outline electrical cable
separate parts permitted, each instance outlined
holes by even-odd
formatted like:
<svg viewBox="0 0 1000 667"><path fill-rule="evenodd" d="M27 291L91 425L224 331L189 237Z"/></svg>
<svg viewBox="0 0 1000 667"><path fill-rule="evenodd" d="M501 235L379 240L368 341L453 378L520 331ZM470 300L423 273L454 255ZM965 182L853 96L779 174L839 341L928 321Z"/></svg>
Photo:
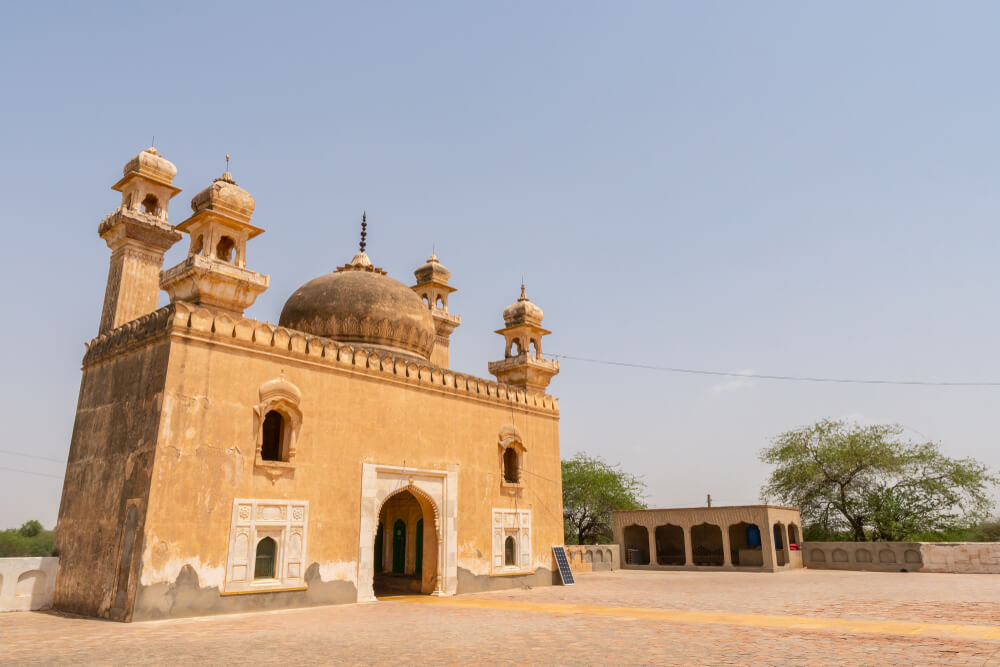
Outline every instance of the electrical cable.
<svg viewBox="0 0 1000 667"><path fill-rule="evenodd" d="M569 355L548 353L548 356L557 359L565 359L590 363L676 373L751 379L827 383L882 385L959 387L1000 387L1000 381L937 381L864 379L800 376L731 372L661 366L588 358Z"/></svg>
<svg viewBox="0 0 1000 667"><path fill-rule="evenodd" d="M47 477L58 479L63 479L65 476L23 470L11 468L0 466L0 470L32 475Z"/></svg>
<svg viewBox="0 0 1000 667"><path fill-rule="evenodd" d="M50 461L58 463L65 463L65 459L61 459L50 457L29 454L7 450L0 449L0 453L41 460Z"/></svg>

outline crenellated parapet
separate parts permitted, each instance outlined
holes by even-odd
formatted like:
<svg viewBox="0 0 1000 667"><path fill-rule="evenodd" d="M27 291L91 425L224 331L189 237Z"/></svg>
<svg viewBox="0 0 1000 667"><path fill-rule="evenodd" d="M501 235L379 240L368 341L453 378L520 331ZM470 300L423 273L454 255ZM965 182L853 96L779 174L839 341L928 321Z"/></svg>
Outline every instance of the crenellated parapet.
<svg viewBox="0 0 1000 667"><path fill-rule="evenodd" d="M279 355L289 360L338 370L365 374L391 381L414 384L469 398L559 415L558 399L546 394L452 371L406 355L393 356L374 349L351 345L264 322L243 318L236 318L226 313L178 301L93 339L88 345L84 360L85 367L119 355L128 350L164 335L185 337L223 345L237 346L264 354Z"/></svg>

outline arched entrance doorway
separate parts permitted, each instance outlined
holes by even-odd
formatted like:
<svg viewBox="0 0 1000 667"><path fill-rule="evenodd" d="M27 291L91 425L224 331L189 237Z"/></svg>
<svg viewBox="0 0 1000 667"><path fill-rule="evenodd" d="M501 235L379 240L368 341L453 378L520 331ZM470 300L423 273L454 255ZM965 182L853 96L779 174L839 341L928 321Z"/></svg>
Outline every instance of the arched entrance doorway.
<svg viewBox="0 0 1000 667"><path fill-rule="evenodd" d="M379 527L383 506L399 493L405 491L416 497L422 511L423 529L420 533L421 547L421 592L437 595L455 595L458 583L457 550L457 512L458 472L451 471L411 468L364 462L362 466L362 484L357 571L358 602L375 600L374 587L375 574L391 567L391 525L384 523ZM380 566L376 569L375 540L381 534ZM408 529L408 543L416 543L414 531Z"/></svg>
<svg viewBox="0 0 1000 667"><path fill-rule="evenodd" d="M420 494L404 488L388 496L379 510L378 533L374 536L375 564L373 587L376 596L425 593L430 593L435 590L437 566L437 547L438 541L434 526L434 514L431 501Z"/></svg>

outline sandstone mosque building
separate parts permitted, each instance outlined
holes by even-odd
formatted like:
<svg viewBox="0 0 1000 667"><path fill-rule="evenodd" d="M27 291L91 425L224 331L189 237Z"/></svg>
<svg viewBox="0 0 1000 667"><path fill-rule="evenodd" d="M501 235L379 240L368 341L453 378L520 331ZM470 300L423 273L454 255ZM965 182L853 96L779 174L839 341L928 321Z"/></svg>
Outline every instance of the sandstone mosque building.
<svg viewBox="0 0 1000 667"><path fill-rule="evenodd" d="M378 588L436 594L554 583L553 545L563 544L558 402L545 391L559 367L541 356L543 312L523 294L503 312L504 355L487 366L495 382L454 371L449 366L449 341L461 318L448 310L450 272L433 256L416 270L412 288L390 277L361 250L348 263L303 285L286 301L277 326L245 318L243 313L268 286L269 277L248 268L247 242L265 231L251 221L255 200L226 172L191 200L193 214L175 227L167 221L176 168L151 147L129 161L114 188L122 194L121 205L97 227L112 254L98 336L88 344L55 537L59 566L54 596L55 609L123 621L372 600ZM189 253L178 265L162 271L164 252L188 234ZM160 289L169 295L169 305L158 309Z"/></svg>

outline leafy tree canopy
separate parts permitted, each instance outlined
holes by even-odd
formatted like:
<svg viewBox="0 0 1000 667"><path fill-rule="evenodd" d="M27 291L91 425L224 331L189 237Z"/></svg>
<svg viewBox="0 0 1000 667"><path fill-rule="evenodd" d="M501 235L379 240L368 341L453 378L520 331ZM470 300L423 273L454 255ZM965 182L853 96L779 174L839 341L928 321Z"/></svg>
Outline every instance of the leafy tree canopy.
<svg viewBox="0 0 1000 667"><path fill-rule="evenodd" d="M579 452L574 458L562 461L562 479L565 538L566 544L585 544L610 543L612 539L611 510L640 509L646 508L643 500L645 484L640 477L623 471L619 465L611 465L599 457L592 457Z"/></svg>
<svg viewBox="0 0 1000 667"><path fill-rule="evenodd" d="M36 520L29 520L22 525L18 531L21 536L26 537L36 537L43 529L42 524Z"/></svg>
<svg viewBox="0 0 1000 667"><path fill-rule="evenodd" d="M1000 480L975 459L952 459L943 455L936 443L914 443L900 439L903 428L897 425L862 426L844 421L823 420L812 425L783 433L761 452L761 461L776 466L762 490L762 497L799 507L814 539L823 535L847 533L855 541L874 540L898 541L917 538L930 533L952 533L983 522L994 505L989 492Z"/></svg>
<svg viewBox="0 0 1000 667"><path fill-rule="evenodd" d="M13 528L0 531L0 557L51 556L53 547L53 532L44 529L41 523L35 520L29 520L18 529Z"/></svg>

